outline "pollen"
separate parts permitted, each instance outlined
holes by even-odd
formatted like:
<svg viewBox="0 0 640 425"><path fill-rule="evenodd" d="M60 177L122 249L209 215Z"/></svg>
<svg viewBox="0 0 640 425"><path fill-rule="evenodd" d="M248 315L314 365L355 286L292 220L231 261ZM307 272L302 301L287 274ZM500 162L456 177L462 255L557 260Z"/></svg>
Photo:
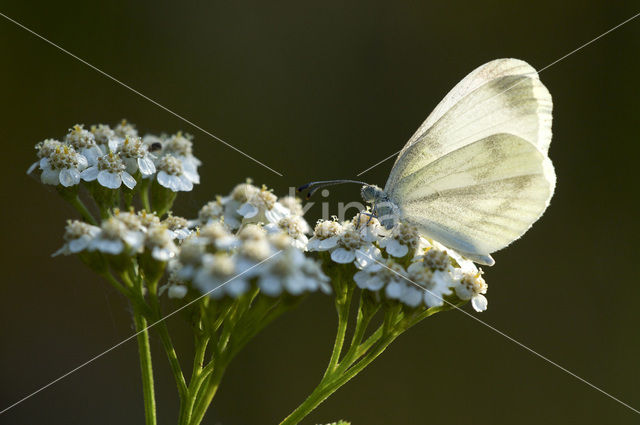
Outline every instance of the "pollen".
<svg viewBox="0 0 640 425"><path fill-rule="evenodd" d="M483 294L487 292L488 286L483 277L482 276L483 272L480 270L475 274L469 273L464 275L460 282L460 286L457 291L463 290L461 291L468 293L469 297L476 294Z"/></svg>
<svg viewBox="0 0 640 425"><path fill-rule="evenodd" d="M248 182L246 183L239 184L234 187L231 193L231 197L236 201L240 203L244 203L251 199L254 195L259 189L255 186Z"/></svg>
<svg viewBox="0 0 640 425"><path fill-rule="evenodd" d="M423 260L425 267L428 267L433 270L439 270L443 271L447 269L451 264L449 257L446 252L433 248L432 248L424 253Z"/></svg>
<svg viewBox="0 0 640 425"><path fill-rule="evenodd" d="M144 210L140 210L137 214L140 221L143 226L148 227L149 227L155 224L159 224L160 220L158 216L154 213L149 213Z"/></svg>
<svg viewBox="0 0 640 425"><path fill-rule="evenodd" d="M212 219L218 219L223 216L224 212L224 207L220 199L218 197L215 201L211 201L204 205L199 211L198 216L200 222L205 223Z"/></svg>
<svg viewBox="0 0 640 425"><path fill-rule="evenodd" d="M331 237L338 236L342 231L342 226L337 221L321 220L316 225L314 231L314 236L319 239L326 239Z"/></svg>
<svg viewBox="0 0 640 425"><path fill-rule="evenodd" d="M107 144L109 140L115 137L115 132L108 125L100 124L96 126L91 126L90 132L93 133L95 139L97 143L103 144Z"/></svg>
<svg viewBox="0 0 640 425"><path fill-rule="evenodd" d="M361 247L364 241L362 237L360 232L354 228L348 228L340 235L340 239L338 243L343 247L348 250L355 250Z"/></svg>
<svg viewBox="0 0 640 425"><path fill-rule="evenodd" d="M98 169L101 170L107 171L111 173L119 174L126 169L126 167L120 156L116 153L111 152L98 158Z"/></svg>
<svg viewBox="0 0 640 425"><path fill-rule="evenodd" d="M168 227L169 230L174 230L188 227L188 220L182 217L178 216L169 215L164 221L163 219L163 224Z"/></svg>
<svg viewBox="0 0 640 425"><path fill-rule="evenodd" d="M208 270L211 274L224 277L229 276L233 274L235 269L235 265L233 259L229 255L225 254L217 254L212 256L210 260L206 266Z"/></svg>
<svg viewBox="0 0 640 425"><path fill-rule="evenodd" d="M240 251L240 253L249 258L255 261L262 261L269 257L271 251L268 241L264 240L249 240L242 244Z"/></svg>
<svg viewBox="0 0 640 425"><path fill-rule="evenodd" d="M96 145L95 137L93 133L88 130L86 130L82 124L76 124L71 128L66 136L65 140L73 147L78 150L91 147Z"/></svg>
<svg viewBox="0 0 640 425"><path fill-rule="evenodd" d="M251 240L260 240L265 238L266 234L265 230L261 226L254 224L247 224L236 234L240 239L244 241Z"/></svg>
<svg viewBox="0 0 640 425"><path fill-rule="evenodd" d="M182 175L183 169L181 161L177 158L169 154L162 156L156 165L159 170L165 171L167 174L179 176L177 175Z"/></svg>
<svg viewBox="0 0 640 425"><path fill-rule="evenodd" d="M55 149L49 156L49 163L52 169L78 168L79 163L80 159L80 155L70 146L66 145L58 145Z"/></svg>
<svg viewBox="0 0 640 425"><path fill-rule="evenodd" d="M59 147L63 145L61 142L54 139L47 139L43 141L38 143L37 143L35 147L37 151L38 158L48 157Z"/></svg>
<svg viewBox="0 0 640 425"><path fill-rule="evenodd" d="M165 143L165 149L170 151L178 155L183 156L188 156L192 155L192 143L190 135L185 135L181 132L179 132L167 139Z"/></svg>
<svg viewBox="0 0 640 425"><path fill-rule="evenodd" d="M205 226L201 230L200 228L199 236L209 239L213 241L226 237L230 236L230 234L223 224L218 222L214 222Z"/></svg>
<svg viewBox="0 0 640 425"><path fill-rule="evenodd" d="M94 227L84 222L76 220L68 220L67 225L65 229L64 240L66 241L70 241L78 239L83 236L91 234Z"/></svg>
<svg viewBox="0 0 640 425"><path fill-rule="evenodd" d="M269 190L264 185L260 190L255 193L248 201L257 208L262 209L271 210L277 202L277 196L275 195Z"/></svg>
<svg viewBox="0 0 640 425"><path fill-rule="evenodd" d="M147 153L147 146L143 143L141 138L135 137L127 136L122 145L120 149L121 155L128 158L140 158L144 157Z"/></svg>
<svg viewBox="0 0 640 425"><path fill-rule="evenodd" d="M114 240L119 239L125 234L127 230L126 226L123 222L118 219L114 217L111 217L102 222L101 228L102 230L102 234L105 238Z"/></svg>
<svg viewBox="0 0 640 425"><path fill-rule="evenodd" d="M123 223L124 223L128 230L138 230L142 227L142 222L139 216L132 212L122 212L117 208L114 212L114 216Z"/></svg>
<svg viewBox="0 0 640 425"><path fill-rule="evenodd" d="M172 241L169 232L167 232L167 227L163 225L154 225L147 230L145 242L150 246L154 246L163 247L171 244Z"/></svg>

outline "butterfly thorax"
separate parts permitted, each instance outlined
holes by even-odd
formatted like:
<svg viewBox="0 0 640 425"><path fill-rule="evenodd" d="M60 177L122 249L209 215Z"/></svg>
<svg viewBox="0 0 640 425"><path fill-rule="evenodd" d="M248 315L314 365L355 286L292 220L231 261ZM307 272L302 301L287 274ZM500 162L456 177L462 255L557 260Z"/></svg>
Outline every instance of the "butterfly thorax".
<svg viewBox="0 0 640 425"><path fill-rule="evenodd" d="M393 229L397 224L399 220L399 208L389 198L389 197L383 189L375 185L364 185L361 190L361 195L364 201L372 204L372 213L380 222L382 226L389 230Z"/></svg>

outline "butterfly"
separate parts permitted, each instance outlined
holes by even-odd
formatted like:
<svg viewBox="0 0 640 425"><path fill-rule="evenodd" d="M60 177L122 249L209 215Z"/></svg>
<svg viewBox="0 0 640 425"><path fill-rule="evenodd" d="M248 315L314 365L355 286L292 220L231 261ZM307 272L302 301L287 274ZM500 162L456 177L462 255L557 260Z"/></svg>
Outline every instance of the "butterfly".
<svg viewBox="0 0 640 425"><path fill-rule="evenodd" d="M536 70L524 61L513 59L497 59L478 67L457 84L436 107L399 153L384 188L354 180L317 181L301 186L299 190L310 189L309 195L322 187L343 183L363 184L361 192L364 200L372 204L372 215L377 217L385 228L391 229L400 221L415 225L420 233L435 240L480 264L493 265L492 253L505 247L522 236L541 216L548 206L555 189L556 176L548 151L552 135L552 100L549 92L539 79Z"/></svg>

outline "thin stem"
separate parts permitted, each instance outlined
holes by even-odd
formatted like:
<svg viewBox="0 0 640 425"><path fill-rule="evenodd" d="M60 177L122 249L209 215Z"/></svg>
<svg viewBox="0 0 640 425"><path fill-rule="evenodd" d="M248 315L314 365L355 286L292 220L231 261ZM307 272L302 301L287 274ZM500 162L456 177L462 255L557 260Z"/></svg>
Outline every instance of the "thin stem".
<svg viewBox="0 0 640 425"><path fill-rule="evenodd" d="M338 364L344 343L344 341L349 320L349 313L354 287L350 285L337 285L336 292L340 289L344 292L342 294L336 293L336 299L335 303L338 317L338 326L331 357L322 379L333 373Z"/></svg>
<svg viewBox="0 0 640 425"><path fill-rule="evenodd" d="M345 369L349 367L353 362L359 358L357 355L368 326L371 320L379 308L378 304L369 310L365 304L367 302L363 297L363 293L361 290L355 330L353 337L348 350L344 357L340 362L336 370L336 375ZM380 338L376 338L376 339L370 343L372 344Z"/></svg>
<svg viewBox="0 0 640 425"><path fill-rule="evenodd" d="M98 225L98 223L91 213L77 195L75 197L69 198L69 201L74 208L80 213L84 220L93 225Z"/></svg>
<svg viewBox="0 0 640 425"><path fill-rule="evenodd" d="M221 364L214 370L207 383L207 387L202 397L195 407L195 410L191 419L190 424L196 425L201 423L212 400L218 389L226 368L226 364Z"/></svg>
<svg viewBox="0 0 640 425"><path fill-rule="evenodd" d="M153 212L151 210L149 198L149 188L151 179L149 178L143 178L141 182L140 197L142 205L142 207L149 213Z"/></svg>
<svg viewBox="0 0 640 425"><path fill-rule="evenodd" d="M134 303L132 304L134 313L134 320L136 331L139 332L137 336L143 391L146 425L156 425L157 421L156 416L156 409L153 378L151 354L150 350L149 335L147 328L147 322Z"/></svg>

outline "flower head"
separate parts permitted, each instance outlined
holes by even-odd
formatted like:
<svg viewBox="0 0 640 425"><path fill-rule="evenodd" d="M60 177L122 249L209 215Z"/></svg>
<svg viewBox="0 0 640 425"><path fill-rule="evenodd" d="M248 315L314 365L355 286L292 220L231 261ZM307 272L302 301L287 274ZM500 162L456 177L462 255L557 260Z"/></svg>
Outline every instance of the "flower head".
<svg viewBox="0 0 640 425"><path fill-rule="evenodd" d="M55 146L55 149L49 152L48 156L42 158L39 163L40 169L42 170L41 181L46 184L55 185L61 184L66 187L77 185L80 181L81 173L88 165L87 159L82 155L76 152L72 146L60 144Z"/></svg>
<svg viewBox="0 0 640 425"><path fill-rule="evenodd" d="M488 286L482 276L482 270L480 270L476 273L468 273L464 274L458 285L455 287L456 295L463 300L471 300L472 307L479 312L485 311L487 308L488 302L484 294L486 294Z"/></svg>
<svg viewBox="0 0 640 425"><path fill-rule="evenodd" d="M157 171L153 161L153 157L148 151L147 145L138 137L127 136L118 147L120 155L126 165L126 169L129 174L135 174L138 170L145 177L152 175Z"/></svg>
<svg viewBox="0 0 640 425"><path fill-rule="evenodd" d="M142 233L134 230L129 229L126 223L116 217L110 217L101 223L101 232L93 238L89 244L88 248L91 252L96 250L108 254L117 255L126 252L139 252L142 248L144 237Z"/></svg>
<svg viewBox="0 0 640 425"><path fill-rule="evenodd" d="M124 119L113 129L115 134L115 135L123 139L127 137L137 137L138 133L134 125L126 120Z"/></svg>
<svg viewBox="0 0 640 425"><path fill-rule="evenodd" d="M238 208L237 212L244 218L243 222L252 223L260 222L265 223L277 223L283 218L288 216L292 213L285 207L277 201L279 198L264 186L260 190L254 191L250 197Z"/></svg>
<svg viewBox="0 0 640 425"><path fill-rule="evenodd" d="M82 179L86 181L93 181L97 180L100 185L110 189L118 189L123 182L129 189L133 189L136 184L136 180L126 170L126 165L118 153L110 152L97 158L97 163L83 171L81 175Z"/></svg>
<svg viewBox="0 0 640 425"><path fill-rule="evenodd" d="M183 166L183 162L178 158L170 154L165 154L157 161L156 166L158 171L157 176L158 183L174 192L181 191L191 191L193 188L194 181L186 174Z"/></svg>
<svg viewBox="0 0 640 425"><path fill-rule="evenodd" d="M417 227L411 224L403 223L401 222L396 225L389 236L384 237L380 241L380 247L384 248L386 252L395 257L400 258L404 257L409 253L414 253L420 242L420 236Z"/></svg>
<svg viewBox="0 0 640 425"><path fill-rule="evenodd" d="M51 256L56 256L61 254L68 255L79 253L87 249L92 239L100 233L100 228L78 220L68 220L65 229L64 237L65 243L62 247Z"/></svg>

